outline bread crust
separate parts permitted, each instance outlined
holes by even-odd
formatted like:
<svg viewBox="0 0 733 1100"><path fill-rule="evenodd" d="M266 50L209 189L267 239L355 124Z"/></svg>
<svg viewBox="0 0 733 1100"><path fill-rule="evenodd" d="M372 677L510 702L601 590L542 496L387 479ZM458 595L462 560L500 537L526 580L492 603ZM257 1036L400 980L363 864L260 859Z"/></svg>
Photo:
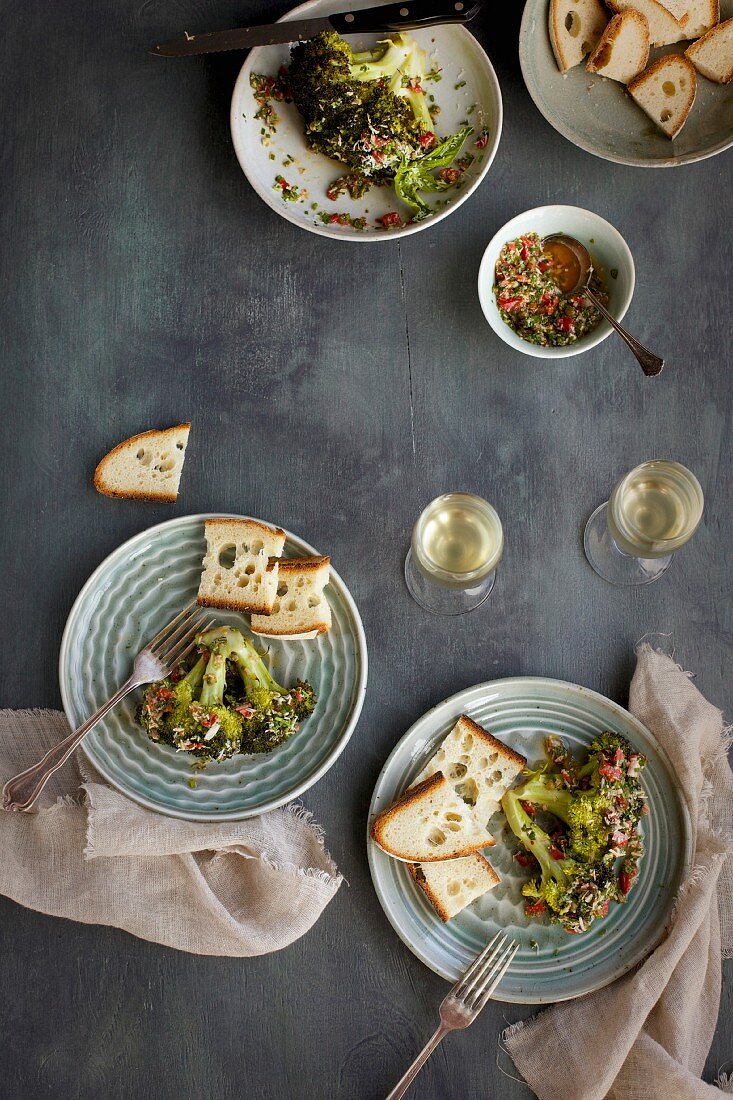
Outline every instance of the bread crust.
<svg viewBox="0 0 733 1100"><path fill-rule="evenodd" d="M224 597L198 595L196 601L198 606L203 606L226 610L230 610L242 613L265 614L269 613L263 608L267 605L262 605L256 607L250 603L241 602L239 603Z"/></svg>
<svg viewBox="0 0 733 1100"><path fill-rule="evenodd" d="M433 891L425 879L418 877L420 865L409 863L407 866L408 871L416 885L425 895L430 903L436 911L443 922L446 923L450 920L450 916L442 903L441 899Z"/></svg>
<svg viewBox="0 0 733 1100"><path fill-rule="evenodd" d="M253 520L236 517L210 517L205 520L205 530L217 525L225 525L246 528L256 528L269 534L279 537L286 537L285 531L279 528L270 526L253 519Z"/></svg>
<svg viewBox="0 0 733 1100"><path fill-rule="evenodd" d="M469 727L468 731L484 742L503 759L510 760L523 769L527 763L526 758L497 739L490 733L467 715L461 714L457 723L463 723Z"/></svg>
<svg viewBox="0 0 733 1100"><path fill-rule="evenodd" d="M103 495L117 499L134 499L152 502L174 503L178 494L169 492L147 493L136 490L125 492L105 486L103 479L103 472L106 465L116 454L141 441L155 437L159 439L183 430L190 431L192 423L187 422L165 429L153 429L140 433L120 442L105 455L96 466L93 480L95 489Z"/></svg>
<svg viewBox="0 0 733 1100"><path fill-rule="evenodd" d="M330 629L328 624L323 623L309 625L307 633L302 628L284 629L274 629L270 628L266 630L258 629L254 624L250 624L251 629L254 634L264 637L289 637L294 635L300 637L305 633L314 637L318 636L326 632Z"/></svg>
<svg viewBox="0 0 733 1100"><path fill-rule="evenodd" d="M687 93L687 103L679 121L674 130L670 133L663 131L671 140L679 133L690 112L696 96L696 69L692 62L683 54L669 54L660 58L631 81L627 86L627 90L632 94L660 71L680 64L687 70L690 77L690 87Z"/></svg>
<svg viewBox="0 0 733 1100"><path fill-rule="evenodd" d="M280 572L291 573L314 572L330 565L330 556L318 556L320 557L298 558L289 558L279 559L279 564Z"/></svg>
<svg viewBox="0 0 733 1100"><path fill-rule="evenodd" d="M376 843L386 852L399 858L404 858L387 847L384 840L384 828L395 814L414 802L422 800L424 796L435 792L440 788L451 785L441 771L436 773L404 792L402 796L387 809L377 816L372 824L371 834ZM448 858L452 860L471 854L481 849L493 846L496 840L487 834L487 839L468 845L464 848L452 853L449 857L439 855L435 856L424 856L420 859L420 863L440 862Z"/></svg>

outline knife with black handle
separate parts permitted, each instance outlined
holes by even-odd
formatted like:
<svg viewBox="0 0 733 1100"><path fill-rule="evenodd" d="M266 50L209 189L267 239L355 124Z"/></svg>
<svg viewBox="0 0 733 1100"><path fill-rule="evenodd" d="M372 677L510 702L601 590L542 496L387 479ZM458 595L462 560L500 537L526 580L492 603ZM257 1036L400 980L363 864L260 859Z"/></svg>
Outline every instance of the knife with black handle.
<svg viewBox="0 0 733 1100"><path fill-rule="evenodd" d="M406 2L336 14L326 17L279 22L271 24L199 34L184 32L183 36L154 47L151 52L158 56L178 57L230 50L242 50L256 46L295 42L311 38L322 31L335 31L341 34L388 32L417 29L440 24L466 24L476 16L482 5L480 0L407 0Z"/></svg>

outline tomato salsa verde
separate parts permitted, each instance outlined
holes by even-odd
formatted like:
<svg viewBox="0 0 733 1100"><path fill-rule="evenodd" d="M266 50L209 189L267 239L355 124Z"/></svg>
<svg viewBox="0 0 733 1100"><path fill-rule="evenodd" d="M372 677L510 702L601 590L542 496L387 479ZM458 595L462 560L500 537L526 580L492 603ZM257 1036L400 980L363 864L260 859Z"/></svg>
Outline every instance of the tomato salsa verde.
<svg viewBox="0 0 733 1100"><path fill-rule="evenodd" d="M573 278L572 264L575 258L568 249L552 244L544 250L538 233L529 233L504 244L496 264L494 292L502 320L524 340L542 346L566 346L592 331L600 322L601 314L581 292L570 294L577 279ZM608 296L604 282L594 269L589 286L604 305L608 304Z"/></svg>

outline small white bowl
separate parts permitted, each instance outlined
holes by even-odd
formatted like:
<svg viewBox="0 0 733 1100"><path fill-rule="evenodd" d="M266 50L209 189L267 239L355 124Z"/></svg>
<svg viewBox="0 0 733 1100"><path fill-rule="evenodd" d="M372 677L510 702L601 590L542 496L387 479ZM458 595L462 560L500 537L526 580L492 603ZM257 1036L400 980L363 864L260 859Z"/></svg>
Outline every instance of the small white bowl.
<svg viewBox="0 0 733 1100"><path fill-rule="evenodd" d="M592 331L571 344L560 347L544 347L530 343L517 335L501 317L493 290L496 264L501 250L505 244L523 234L535 232L542 238L555 233L565 233L577 239L587 247L596 266L604 276L609 296L608 310L619 322L624 316L632 299L635 283L635 270L632 255L623 237L610 223L591 211L571 206L553 205L535 208L518 215L507 223L496 233L485 250L479 270L478 283L479 298L485 317L498 336L511 347L530 356L552 359L573 356L586 351L603 341L614 330L605 319ZM611 270L618 272L615 278L610 275Z"/></svg>

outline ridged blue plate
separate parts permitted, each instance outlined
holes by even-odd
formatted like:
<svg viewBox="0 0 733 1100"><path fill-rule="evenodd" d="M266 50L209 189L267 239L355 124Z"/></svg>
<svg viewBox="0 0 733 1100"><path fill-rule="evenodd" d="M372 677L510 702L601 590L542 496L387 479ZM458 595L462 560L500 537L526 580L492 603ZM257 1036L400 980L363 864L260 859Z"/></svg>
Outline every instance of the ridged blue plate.
<svg viewBox="0 0 733 1100"><path fill-rule="evenodd" d="M312 641L260 641L257 647L270 646L270 665L279 682L287 686L298 678L309 679L319 698L314 712L291 739L270 754L237 756L195 773L188 755L151 741L133 719L140 693L133 694L93 729L81 746L94 766L110 783L141 804L171 816L208 821L235 820L250 817L286 803L313 785L337 759L353 732L363 704L367 673L366 641L358 610L343 581L333 569L326 593L332 610L333 624L329 632ZM71 727L76 727L106 700L129 675L135 653L197 593L205 545L203 514L171 520L140 533L113 552L88 579L71 610L62 639L59 673L63 706ZM284 556L315 555L318 551L288 533ZM247 618L233 613L212 611L218 619L247 630ZM188 786L195 775L196 789Z"/></svg>
<svg viewBox="0 0 733 1100"><path fill-rule="evenodd" d="M513 860L510 846L504 843L506 825L500 813L491 822L497 844L485 853L501 877L500 885L444 924L411 879L404 864L390 858L368 837L368 855L374 885L386 915L403 941L428 967L452 982L500 928L518 941L521 947L494 997L513 1003L541 1004L576 997L607 985L642 960L662 938L674 898L688 871L693 850L689 816L667 757L650 732L627 711L594 691L557 680L526 677L489 682L465 690L438 705L418 720L396 746L378 778L370 808L369 822L409 786L462 712L467 714L533 763L543 760L542 744L547 733L559 733L575 753L583 749L603 730L619 731L649 758L642 777L651 810L642 827L647 851L626 905L612 904L609 915L581 935L568 935L561 927L525 916L521 888L527 873Z"/></svg>

